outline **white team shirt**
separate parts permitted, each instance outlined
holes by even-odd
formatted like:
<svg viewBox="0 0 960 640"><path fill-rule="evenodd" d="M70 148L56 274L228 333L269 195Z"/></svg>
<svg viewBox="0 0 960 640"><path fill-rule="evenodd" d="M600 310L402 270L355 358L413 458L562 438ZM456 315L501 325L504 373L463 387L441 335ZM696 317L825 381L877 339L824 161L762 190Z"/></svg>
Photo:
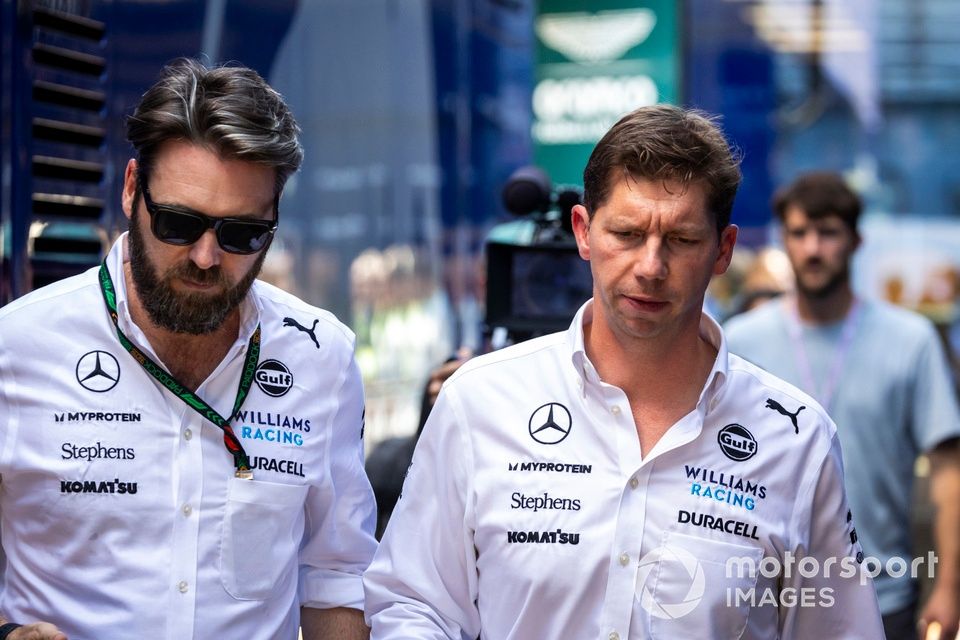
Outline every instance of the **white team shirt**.
<svg viewBox="0 0 960 640"><path fill-rule="evenodd" d="M254 480L234 479L233 459L223 445L222 431L160 385L119 343L93 270L29 294L0 310L0 530L6 562L0 612L16 622L53 621L73 640L100 638L297 638L300 606L362 608L361 575L373 554L375 506L363 466L362 426L363 390L353 355L353 334L329 314L259 281L241 306L241 337L196 393L225 417L232 411L250 335L261 324L261 349L255 381L233 427L253 463ZM117 293L120 329L158 363L159 359L129 316L123 278L123 235L106 259Z"/></svg>
<svg viewBox="0 0 960 640"><path fill-rule="evenodd" d="M833 423L809 396L728 352L719 326L704 314L700 332L719 352L695 410L673 425L643 460L630 407L623 391L601 381L583 349L583 323L593 321L588 302L567 331L536 339L469 361L448 380L420 439L402 494L373 563L365 574L366 612L373 638L608 639L661 639L882 638L883 632L872 583L858 572L862 556L844 497L841 456ZM826 566L830 569L813 571L812 560Z"/></svg>

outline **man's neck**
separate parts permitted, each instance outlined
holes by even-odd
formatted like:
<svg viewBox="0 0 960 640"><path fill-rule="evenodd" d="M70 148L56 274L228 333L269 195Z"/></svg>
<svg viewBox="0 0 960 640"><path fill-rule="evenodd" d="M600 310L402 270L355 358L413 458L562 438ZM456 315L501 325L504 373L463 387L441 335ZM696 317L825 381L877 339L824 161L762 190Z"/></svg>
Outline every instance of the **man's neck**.
<svg viewBox="0 0 960 640"><path fill-rule="evenodd" d="M125 263L124 274L129 311L134 324L142 331L161 362L178 381L190 389L195 391L218 366L238 337L240 324L240 313L239 308L232 311L217 329L209 333L197 335L170 331L155 324L142 304L133 281L129 263Z"/></svg>
<svg viewBox="0 0 960 640"><path fill-rule="evenodd" d="M849 282L845 282L835 290L824 296L810 296L798 290L796 294L796 306L800 319L804 322L814 324L827 324L841 320L848 314L853 304L854 296Z"/></svg>
<svg viewBox="0 0 960 640"><path fill-rule="evenodd" d="M673 424L694 409L716 358L716 349L699 335L699 324L689 326L669 336L661 335L645 339L626 340L615 335L604 324L595 322L584 327L584 338L587 354L603 381L620 388L627 396L637 429L642 455L646 455Z"/></svg>

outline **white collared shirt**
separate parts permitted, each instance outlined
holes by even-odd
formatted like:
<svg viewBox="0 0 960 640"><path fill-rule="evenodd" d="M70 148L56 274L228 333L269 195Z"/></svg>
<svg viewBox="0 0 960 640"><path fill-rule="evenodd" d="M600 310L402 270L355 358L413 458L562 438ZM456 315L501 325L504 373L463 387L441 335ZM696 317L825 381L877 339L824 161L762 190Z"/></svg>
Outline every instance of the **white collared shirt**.
<svg viewBox="0 0 960 640"><path fill-rule="evenodd" d="M555 639L686 638L879 638L883 632L871 581L860 582L859 548L842 489L842 464L833 423L810 397L728 352L718 325L704 314L700 332L719 352L695 410L677 421L643 459L630 406L623 391L600 380L583 347L583 323L591 321L590 302L581 309L568 330L474 359L455 373L446 384L421 437L400 499L373 563L365 574L366 612L373 638ZM824 566L830 558L833 566L813 572L812 561ZM840 564L855 578L841 579ZM807 557L803 573L793 563Z"/></svg>
<svg viewBox="0 0 960 640"><path fill-rule="evenodd" d="M196 393L225 417L232 411L251 333L261 325L262 342L255 380L233 426L252 463L254 480L234 479L233 459L223 445L222 431L164 388L121 346L105 306L95 269L24 296L0 311L0 522L6 562L0 612L13 621L50 620L74 640L97 638L297 638L300 607L362 607L361 575L373 553L374 501L363 467L361 378L353 358L353 334L330 314L258 281L242 305L240 337ZM129 316L124 282L122 236L106 259L116 289L120 328L151 357L159 360Z"/></svg>

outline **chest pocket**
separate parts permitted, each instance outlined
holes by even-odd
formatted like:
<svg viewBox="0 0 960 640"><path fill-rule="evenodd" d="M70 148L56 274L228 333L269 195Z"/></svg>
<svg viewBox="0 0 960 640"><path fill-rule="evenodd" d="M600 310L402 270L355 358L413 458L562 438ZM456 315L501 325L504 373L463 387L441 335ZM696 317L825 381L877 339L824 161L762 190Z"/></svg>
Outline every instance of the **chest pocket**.
<svg viewBox="0 0 960 640"><path fill-rule="evenodd" d="M287 573L296 569L298 549L302 538L304 523L304 503L309 487L305 485L290 485L243 479L231 478L222 531L220 569L223 586L234 598L245 600L263 600L268 598Z"/></svg>
<svg viewBox="0 0 960 640"><path fill-rule="evenodd" d="M643 609L646 615L634 616L635 620L649 620L649 636L655 640L701 640L708 638L735 640L743 635L750 612L749 602L736 598L737 592L746 593L756 587L756 573L751 576L749 571L739 571L739 563L733 563L728 571L728 561L733 558L749 558L753 567L759 567L764 549L701 538L672 532L666 534L661 547L644 556L638 576L635 605ZM646 633L637 631L630 637L647 637Z"/></svg>

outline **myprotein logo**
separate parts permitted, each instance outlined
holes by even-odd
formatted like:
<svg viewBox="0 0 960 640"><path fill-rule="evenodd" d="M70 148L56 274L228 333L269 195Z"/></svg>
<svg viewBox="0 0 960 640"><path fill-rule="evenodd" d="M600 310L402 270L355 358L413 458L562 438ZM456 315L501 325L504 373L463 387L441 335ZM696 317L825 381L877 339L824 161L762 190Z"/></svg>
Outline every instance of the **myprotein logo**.
<svg viewBox="0 0 960 640"><path fill-rule="evenodd" d="M120 369L118 361L111 353L100 350L94 350L85 354L78 360L75 373L78 383L87 390L98 393L109 391L118 383L120 375Z"/></svg>
<svg viewBox="0 0 960 640"><path fill-rule="evenodd" d="M753 457L757 451L757 444L756 440L750 432L741 425L735 423L727 425L721 429L718 435L718 442L723 453L729 458L735 461L744 461Z"/></svg>
<svg viewBox="0 0 960 640"><path fill-rule="evenodd" d="M271 359L266 360L259 364L254 377L256 383L261 390L266 394L273 397L279 397L284 395L293 387L293 377L288 367L278 360Z"/></svg>
<svg viewBox="0 0 960 640"><path fill-rule="evenodd" d="M54 414L55 422L140 422L142 417L141 413L108 411L78 411L74 412L60 412Z"/></svg>
<svg viewBox="0 0 960 640"><path fill-rule="evenodd" d="M559 473L588 474L592 472L592 465L586 464L577 464L553 462L537 462L528 461L524 462L508 462L508 471L537 472Z"/></svg>

